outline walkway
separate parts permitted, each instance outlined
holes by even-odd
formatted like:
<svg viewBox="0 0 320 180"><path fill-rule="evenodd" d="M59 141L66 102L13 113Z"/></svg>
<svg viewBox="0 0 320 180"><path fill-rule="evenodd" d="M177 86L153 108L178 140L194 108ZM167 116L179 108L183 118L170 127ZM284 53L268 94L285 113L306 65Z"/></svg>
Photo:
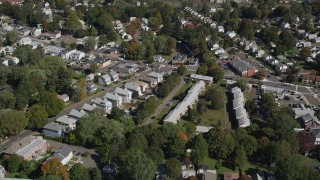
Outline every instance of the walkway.
<svg viewBox="0 0 320 180"><path fill-rule="evenodd" d="M148 125L152 123L155 119L156 118L151 119L151 117L157 117L162 111L166 106L167 102L168 104L169 102L176 94L185 84L186 82L182 79L180 82L180 84L174 88L170 94L165 98L155 111L150 118L149 116L148 119L146 119L142 125Z"/></svg>

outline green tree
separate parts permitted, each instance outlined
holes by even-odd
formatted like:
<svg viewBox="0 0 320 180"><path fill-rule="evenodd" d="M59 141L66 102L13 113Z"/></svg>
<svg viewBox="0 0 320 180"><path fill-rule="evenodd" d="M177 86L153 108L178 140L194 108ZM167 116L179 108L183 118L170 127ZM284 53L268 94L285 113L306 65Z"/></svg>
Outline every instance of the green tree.
<svg viewBox="0 0 320 180"><path fill-rule="evenodd" d="M306 60L307 58L311 56L311 48L309 47L306 47L302 48L300 52L300 56L302 60Z"/></svg>
<svg viewBox="0 0 320 180"><path fill-rule="evenodd" d="M93 147L94 141L96 140L95 133L99 127L101 127L103 124L105 122L96 115L94 114L90 116L85 116L81 118L78 122L76 133L78 141L81 145L83 145L87 147ZM100 135L99 137L101 137Z"/></svg>
<svg viewBox="0 0 320 180"><path fill-rule="evenodd" d="M133 148L138 149L142 151L145 151L143 150L147 149L148 145L148 141L147 140L143 134L139 132L135 132L131 133L127 139L127 141L128 149Z"/></svg>
<svg viewBox="0 0 320 180"><path fill-rule="evenodd" d="M71 13L71 14L67 16L66 20L65 25L69 30L69 31L74 32L82 27L82 25L79 18L78 17L76 13Z"/></svg>
<svg viewBox="0 0 320 180"><path fill-rule="evenodd" d="M14 173L19 171L20 166L20 162L19 158L17 154L12 154L8 162L8 170L10 173Z"/></svg>
<svg viewBox="0 0 320 180"><path fill-rule="evenodd" d="M186 67L182 65L183 66L178 67L177 72L179 76L184 76L187 72L187 68Z"/></svg>
<svg viewBox="0 0 320 180"><path fill-rule="evenodd" d="M91 51L95 49L97 42L95 37L89 36L91 37L89 37L85 40L84 45L86 51Z"/></svg>
<svg viewBox="0 0 320 180"><path fill-rule="evenodd" d="M211 156L221 158L225 158L229 156L233 151L235 147L236 142L235 142L234 138L229 131L223 129L219 127L215 127L211 129L210 130L206 136L206 139L209 145L209 152Z"/></svg>
<svg viewBox="0 0 320 180"><path fill-rule="evenodd" d="M191 153L191 157L193 161L196 165L200 165L207 156L208 158L208 144L204 138L203 138L201 134L197 136L196 136L193 143L193 151Z"/></svg>
<svg viewBox="0 0 320 180"><path fill-rule="evenodd" d="M284 30L286 31L281 32L279 36L279 38L286 47L288 51L289 50L290 50L294 48L295 46L296 48L296 40L294 36L288 31Z"/></svg>
<svg viewBox="0 0 320 180"><path fill-rule="evenodd" d="M142 179L147 180L152 180L154 177L154 173L156 169L156 166L153 161L148 158L147 157L144 153L139 150L135 149L131 149L124 155L123 159L123 163L120 167L119 172L121 176L125 179L132 180L138 180Z"/></svg>
<svg viewBox="0 0 320 180"><path fill-rule="evenodd" d="M87 169L81 164L80 163L76 163L69 171L70 177L70 179L75 180L85 180L90 179L90 178L89 174L88 169Z"/></svg>
<svg viewBox="0 0 320 180"><path fill-rule="evenodd" d="M181 174L181 162L176 158L171 158L167 160L165 164L166 166L166 171L167 175L173 179L177 179Z"/></svg>
<svg viewBox="0 0 320 180"><path fill-rule="evenodd" d="M16 100L15 96L12 92L8 91L4 91L6 92L2 92L0 95L0 109L14 109L14 107Z"/></svg>
<svg viewBox="0 0 320 180"><path fill-rule="evenodd" d="M9 67L8 67L4 65L0 65L0 86L2 86L6 84L8 80L8 78L10 71Z"/></svg>
<svg viewBox="0 0 320 180"><path fill-rule="evenodd" d="M236 86L238 87L243 91L247 90L248 82L244 79L239 79L238 81L237 79Z"/></svg>
<svg viewBox="0 0 320 180"><path fill-rule="evenodd" d="M179 158L186 153L185 152L186 141L180 138L173 138L175 139L171 140L167 146L168 149L165 151L168 155L170 157L174 157Z"/></svg>
<svg viewBox="0 0 320 180"><path fill-rule="evenodd" d="M162 150L162 149L154 147L150 147L152 148L145 149L147 150L145 151L148 158L150 159L157 165L163 162L164 160L164 154Z"/></svg>
<svg viewBox="0 0 320 180"><path fill-rule="evenodd" d="M25 116L24 112L20 111L10 110L5 110L0 113L0 132L1 130L4 135L11 135L20 133L26 127L28 123L28 119Z"/></svg>
<svg viewBox="0 0 320 180"><path fill-rule="evenodd" d="M6 34L6 44L8 45L12 45L18 40L19 36L20 35L16 32L18 31L13 30L9 32Z"/></svg>
<svg viewBox="0 0 320 180"><path fill-rule="evenodd" d="M31 128L41 128L47 123L48 113L46 111L45 107L39 104L35 104L31 106L31 107L27 113L27 117L29 120L28 127Z"/></svg>
<svg viewBox="0 0 320 180"><path fill-rule="evenodd" d="M49 116L50 117L54 116L61 112L64 108L65 105L64 102L57 97L57 94L46 91L40 94L40 105L41 105L46 108L45 109Z"/></svg>
<svg viewBox="0 0 320 180"><path fill-rule="evenodd" d="M209 101L211 101L212 108L216 110L222 108L224 105L224 96L223 92L218 88L220 87L209 87L205 94L205 98Z"/></svg>
<svg viewBox="0 0 320 180"><path fill-rule="evenodd" d="M194 108L190 108L189 106L187 113L187 117L190 122L197 122L198 118L198 114L199 115L197 110Z"/></svg>
<svg viewBox="0 0 320 180"><path fill-rule="evenodd" d="M90 169L89 173L92 180L101 180L102 179L102 175L100 169L96 167L91 169Z"/></svg>
<svg viewBox="0 0 320 180"><path fill-rule="evenodd" d="M124 110L120 109L117 107L113 107L110 115L110 118L118 121L122 119L123 118L125 114Z"/></svg>
<svg viewBox="0 0 320 180"><path fill-rule="evenodd" d="M234 160L235 166L241 168L239 169L244 169L246 166L247 162L247 158L246 153L243 146L242 145L238 145L238 147L237 145L235 149Z"/></svg>
<svg viewBox="0 0 320 180"><path fill-rule="evenodd" d="M291 157L291 151L290 144L287 142L283 140L281 141L271 142L271 144L268 149L268 154L270 163L276 163L287 160L288 159Z"/></svg>
<svg viewBox="0 0 320 180"><path fill-rule="evenodd" d="M295 155L284 161L280 161L277 165L275 173L275 177L278 179L303 179L307 177L308 176L307 172L307 168L300 162L302 161L299 155Z"/></svg>
<svg viewBox="0 0 320 180"><path fill-rule="evenodd" d="M97 63L94 63L90 64L90 71L91 73L95 73L98 69L99 67Z"/></svg>
<svg viewBox="0 0 320 180"><path fill-rule="evenodd" d="M148 23L151 28L155 30L158 30L161 24L158 18L154 17L149 17L148 19Z"/></svg>

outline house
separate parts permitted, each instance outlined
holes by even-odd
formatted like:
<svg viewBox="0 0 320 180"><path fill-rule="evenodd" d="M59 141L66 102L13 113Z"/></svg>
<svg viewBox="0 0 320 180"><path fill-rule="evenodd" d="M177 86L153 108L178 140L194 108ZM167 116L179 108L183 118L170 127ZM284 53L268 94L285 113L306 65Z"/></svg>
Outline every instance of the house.
<svg viewBox="0 0 320 180"><path fill-rule="evenodd" d="M23 28L19 30L20 37L21 36L29 36L31 32L30 29L26 28Z"/></svg>
<svg viewBox="0 0 320 180"><path fill-rule="evenodd" d="M118 73L114 72L116 71L110 70L109 73L108 73L112 81L115 82L119 80L119 76Z"/></svg>
<svg viewBox="0 0 320 180"><path fill-rule="evenodd" d="M16 140L9 144L9 145L3 152L4 156L4 160L5 159L9 158L12 154L16 154L24 160L36 160L42 155L46 153L47 153L48 147L47 141L41 136L34 136L31 135L24 137L16 139Z"/></svg>
<svg viewBox="0 0 320 180"><path fill-rule="evenodd" d="M60 137L64 136L64 135L66 128L65 126L60 124L56 122L51 122L47 124L43 127L43 134L47 136L54 137Z"/></svg>
<svg viewBox="0 0 320 180"><path fill-rule="evenodd" d="M81 109L85 111L86 112L90 112L97 108L98 107L94 104L91 105L91 104L84 103L84 104Z"/></svg>
<svg viewBox="0 0 320 180"><path fill-rule="evenodd" d="M285 22L283 21L280 26L281 26L281 28L285 29L289 29L290 28L290 24L287 22Z"/></svg>
<svg viewBox="0 0 320 180"><path fill-rule="evenodd" d="M0 2L1 5L3 2L8 2L12 5L22 5L24 2L24 0L3 0L1 1Z"/></svg>
<svg viewBox="0 0 320 180"><path fill-rule="evenodd" d="M101 76L98 78L99 84L100 85L108 85L112 83L111 78L109 74L104 74L106 75Z"/></svg>
<svg viewBox="0 0 320 180"><path fill-rule="evenodd" d="M30 47L32 49L37 49L40 45L42 48L43 44L43 43L39 41L32 41L29 45L28 43L28 47Z"/></svg>
<svg viewBox="0 0 320 180"><path fill-rule="evenodd" d="M44 53L47 55L54 56L58 56L63 58L66 59L65 52L67 51L66 48L64 48L56 46L46 46L42 49L44 49Z"/></svg>
<svg viewBox="0 0 320 180"><path fill-rule="evenodd" d="M0 166L0 179L5 178L5 174L6 174L5 168L1 165Z"/></svg>
<svg viewBox="0 0 320 180"><path fill-rule="evenodd" d="M191 58L188 63L189 66L197 66L199 62L199 59L197 58Z"/></svg>
<svg viewBox="0 0 320 180"><path fill-rule="evenodd" d="M181 65L185 64L185 63L187 59L187 55L185 54L178 54L174 56L171 62L172 65Z"/></svg>
<svg viewBox="0 0 320 180"><path fill-rule="evenodd" d="M233 108L235 113L235 117L237 121L239 127L246 127L251 125L249 124L251 124L249 119L245 108L244 107L245 101L243 93L242 93L240 88L236 87L233 87L231 90L231 91L233 95L233 102L232 100Z"/></svg>
<svg viewBox="0 0 320 180"><path fill-rule="evenodd" d="M86 113L82 110L80 110L72 109L70 113L69 112L69 117L73 118L77 120L78 120L82 117L86 115L88 113Z"/></svg>
<svg viewBox="0 0 320 180"><path fill-rule="evenodd" d="M227 31L226 33L227 37L231 39L235 37L237 34L233 31Z"/></svg>
<svg viewBox="0 0 320 180"><path fill-rule="evenodd" d="M11 46L6 46L5 49L5 54L10 55L12 55L14 50L15 49Z"/></svg>
<svg viewBox="0 0 320 180"><path fill-rule="evenodd" d="M289 67L285 64L280 63L275 65L275 70L279 72L283 72L283 73L287 72L288 68Z"/></svg>
<svg viewBox="0 0 320 180"><path fill-rule="evenodd" d="M299 104L299 106L295 108L293 108L293 110L295 114L295 119L297 119L303 116L308 114L312 116L313 117L315 117L315 111L311 109L307 108L302 104Z"/></svg>
<svg viewBox="0 0 320 180"><path fill-rule="evenodd" d="M158 83L161 83L163 80L163 75L153 71L153 72L150 73L146 76L156 79Z"/></svg>
<svg viewBox="0 0 320 180"><path fill-rule="evenodd" d="M159 55L155 55L154 57L154 61L157 62L163 62L166 60L162 57L164 56Z"/></svg>
<svg viewBox="0 0 320 180"><path fill-rule="evenodd" d="M198 180L216 180L217 178L217 174L216 170L209 170L208 167L203 166L199 168L198 168L197 172L197 176Z"/></svg>
<svg viewBox="0 0 320 180"><path fill-rule="evenodd" d="M202 81L207 82L205 83L211 84L213 81L213 77L209 76L207 76L196 74L191 74L190 77L191 80Z"/></svg>
<svg viewBox="0 0 320 180"><path fill-rule="evenodd" d="M182 178L186 179L192 176L196 177L194 176L196 176L196 172L194 168L193 162L189 159L188 158L184 158L182 164L181 168L182 170Z"/></svg>
<svg viewBox="0 0 320 180"><path fill-rule="evenodd" d="M211 40L210 39L207 43L208 47L211 51L213 51L220 48L220 47L219 43L215 42Z"/></svg>
<svg viewBox="0 0 320 180"><path fill-rule="evenodd" d="M120 107L122 106L122 97L117 94L115 94L107 92L105 96L106 99L112 102L113 106Z"/></svg>
<svg viewBox="0 0 320 180"><path fill-rule="evenodd" d="M253 52L254 56L258 58L261 58L265 53L265 51L260 49L260 51L258 48L257 50Z"/></svg>
<svg viewBox="0 0 320 180"><path fill-rule="evenodd" d="M126 83L124 87L130 91L131 91L133 96L136 97L140 96L142 95L142 91L140 86L134 83Z"/></svg>
<svg viewBox="0 0 320 180"><path fill-rule="evenodd" d="M105 52L108 54L117 54L118 53L118 49L114 47L110 47L112 48L108 48Z"/></svg>
<svg viewBox="0 0 320 180"><path fill-rule="evenodd" d="M74 61L78 61L85 57L85 53L75 49L70 51L69 51L65 53L64 57L66 58L64 59L68 59Z"/></svg>
<svg viewBox="0 0 320 180"><path fill-rule="evenodd" d="M65 115L63 116L62 116L56 119L55 122L56 122L66 127L66 131L70 131L69 130L71 131L76 129L76 125L77 119L71 118L66 115Z"/></svg>
<svg viewBox="0 0 320 180"><path fill-rule="evenodd" d="M139 79L139 80L146 83L151 87L156 87L158 83L157 79L149 77L150 76L144 76Z"/></svg>
<svg viewBox="0 0 320 180"><path fill-rule="evenodd" d="M232 60L228 62L228 63L239 75L244 77L249 76L254 76L257 71L254 66L249 63L249 62L242 60L238 59L240 60Z"/></svg>
<svg viewBox="0 0 320 180"><path fill-rule="evenodd" d="M73 151L69 148L67 147L63 147L63 148L57 151L51 156L49 156L45 162L44 163L44 164L49 160L53 158L57 158L61 163L63 165L69 164L67 163L72 159L73 155Z"/></svg>
<svg viewBox="0 0 320 180"><path fill-rule="evenodd" d="M222 26L218 26L218 32L220 33L224 33L225 31L224 27Z"/></svg>
<svg viewBox="0 0 320 180"><path fill-rule="evenodd" d="M61 94L63 95L58 95L58 98L66 103L67 102L69 101L69 96L66 94Z"/></svg>
<svg viewBox="0 0 320 180"><path fill-rule="evenodd" d="M137 81L133 83L137 85L141 88L142 93L143 92L144 92L148 89L149 85L146 83L141 81Z"/></svg>
<svg viewBox="0 0 320 180"><path fill-rule="evenodd" d="M136 65L131 65L133 64L124 63L126 64L119 64L113 67L113 70L119 73L128 74L130 74L136 72L138 69Z"/></svg>
<svg viewBox="0 0 320 180"><path fill-rule="evenodd" d="M271 86L262 85L261 88L262 92L265 93L271 93L275 96L280 99L283 99L284 97L284 95L285 89Z"/></svg>
<svg viewBox="0 0 320 180"><path fill-rule="evenodd" d="M42 29L40 28L32 28L31 31L31 35L37 37L41 35L42 33Z"/></svg>
<svg viewBox="0 0 320 180"><path fill-rule="evenodd" d="M90 74L86 76L86 81L93 81L95 76L94 74Z"/></svg>
<svg viewBox="0 0 320 180"><path fill-rule="evenodd" d="M97 85L96 87L95 83L91 82L88 82L86 87L87 91L87 93L95 93L97 90Z"/></svg>
<svg viewBox="0 0 320 180"><path fill-rule="evenodd" d="M104 109L107 114L110 114L112 110L112 102L109 101L105 98L97 98L93 100L92 101L93 104L97 105L98 108L100 108Z"/></svg>
<svg viewBox="0 0 320 180"><path fill-rule="evenodd" d="M201 134L209 132L209 130L213 128L214 127L204 126L196 126L196 134Z"/></svg>
<svg viewBox="0 0 320 180"><path fill-rule="evenodd" d="M315 142L314 145L320 145L320 129L310 129L310 131L311 135L315 138Z"/></svg>
<svg viewBox="0 0 320 180"><path fill-rule="evenodd" d="M319 120L315 116L308 113L308 114L303 115L299 118L298 118L301 125L304 129L320 129L320 124Z"/></svg>
<svg viewBox="0 0 320 180"><path fill-rule="evenodd" d="M32 41L30 37L23 37L17 42L17 46L26 45L28 45L32 43Z"/></svg>
<svg viewBox="0 0 320 180"><path fill-rule="evenodd" d="M93 62L97 64L98 64L99 67L102 68L107 66L111 64L111 59L101 57L97 57L93 59Z"/></svg>
<svg viewBox="0 0 320 180"><path fill-rule="evenodd" d="M224 180L238 180L240 178L239 173L233 172L225 172L224 175Z"/></svg>
<svg viewBox="0 0 320 180"><path fill-rule="evenodd" d="M307 74L300 74L299 77L299 79L302 83L311 84L319 85L320 83L320 76L313 75Z"/></svg>
<svg viewBox="0 0 320 180"><path fill-rule="evenodd" d="M205 87L205 83L202 81L200 81L193 85L188 92L187 96L185 97L183 101L182 101L165 117L164 122L165 123L171 123L176 124L181 117L187 112L188 108L193 106L197 101L200 94L204 89Z"/></svg>
<svg viewBox="0 0 320 180"><path fill-rule="evenodd" d="M114 93L122 97L123 102L126 102L131 103L132 97L132 92L126 89L123 89L118 87L118 89L117 87Z"/></svg>

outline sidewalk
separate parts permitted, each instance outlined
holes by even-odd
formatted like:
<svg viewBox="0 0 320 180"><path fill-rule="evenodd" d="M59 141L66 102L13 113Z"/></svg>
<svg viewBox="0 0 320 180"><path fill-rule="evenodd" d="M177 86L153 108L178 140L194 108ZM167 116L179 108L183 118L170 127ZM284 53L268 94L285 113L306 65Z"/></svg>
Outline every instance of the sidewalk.
<svg viewBox="0 0 320 180"><path fill-rule="evenodd" d="M150 118L153 117L157 117L162 111L165 107L165 106L176 94L182 87L183 86L184 86L186 82L183 79L179 82L181 83L172 90L172 91L162 102L151 116L146 119L142 125L148 125L152 123L155 119L156 118L152 119Z"/></svg>

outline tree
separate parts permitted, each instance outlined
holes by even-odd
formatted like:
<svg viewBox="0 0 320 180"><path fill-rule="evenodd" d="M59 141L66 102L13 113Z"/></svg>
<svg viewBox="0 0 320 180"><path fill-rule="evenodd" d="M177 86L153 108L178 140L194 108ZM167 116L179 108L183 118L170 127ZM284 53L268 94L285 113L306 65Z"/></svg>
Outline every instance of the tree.
<svg viewBox="0 0 320 180"><path fill-rule="evenodd" d="M193 162L197 165L199 165L207 156L208 158L208 144L204 138L203 138L201 134L197 136L196 136L193 143L193 152L192 150L191 155Z"/></svg>
<svg viewBox="0 0 320 180"><path fill-rule="evenodd" d="M96 132L99 127L101 127L104 122L102 119L101 119L96 115L92 115L90 116L85 116L83 117L78 121L76 133L79 144L83 145L87 147L93 147L94 142L96 138L95 135ZM101 137L100 135L99 137Z"/></svg>
<svg viewBox="0 0 320 180"><path fill-rule="evenodd" d="M291 154L290 145L288 142L284 141L275 141L277 142L272 142L269 148L268 155L269 153L269 159L271 163L277 163L283 161L284 161L289 158L290 158Z"/></svg>
<svg viewBox="0 0 320 180"><path fill-rule="evenodd" d="M0 95L0 109L14 109L14 107L16 100L15 96L12 92L8 91L4 91L6 92L2 92Z"/></svg>
<svg viewBox="0 0 320 180"><path fill-rule="evenodd" d="M208 74L206 75L211 76L213 77L213 81L216 83L220 82L224 77L224 73L223 69L219 66L215 64L213 65L210 67L209 66L208 73Z"/></svg>
<svg viewBox="0 0 320 180"><path fill-rule="evenodd" d="M198 114L199 115L197 110L194 108L190 108L189 106L187 113L187 117L190 122L197 122L198 118Z"/></svg>
<svg viewBox="0 0 320 180"><path fill-rule="evenodd" d="M122 119L123 118L125 114L124 110L120 109L117 107L113 107L110 115L110 118L118 121Z"/></svg>
<svg viewBox="0 0 320 180"><path fill-rule="evenodd" d="M86 80L83 78L82 78L78 80L77 84L77 88L75 93L73 97L73 99L79 102L80 101L84 100L86 97Z"/></svg>
<svg viewBox="0 0 320 180"><path fill-rule="evenodd" d="M184 76L187 72L187 68L186 67L182 65L183 66L178 67L177 71L179 76Z"/></svg>
<svg viewBox="0 0 320 180"><path fill-rule="evenodd" d="M98 70L99 66L97 63L91 63L90 66L90 72L93 73L94 73Z"/></svg>
<svg viewBox="0 0 320 180"><path fill-rule="evenodd" d="M288 51L289 50L290 50L294 48L295 46L296 48L296 40L294 36L288 31L284 30L286 31L281 32L279 36L279 38L286 47Z"/></svg>
<svg viewBox="0 0 320 180"><path fill-rule="evenodd" d="M177 179L181 174L181 162L176 158L171 158L167 160L165 164L166 166L166 171L167 175L173 179Z"/></svg>
<svg viewBox="0 0 320 180"><path fill-rule="evenodd" d="M216 110L222 108L224 105L224 95L222 91L217 87L209 87L206 93L205 94L205 98L210 101L211 101L212 108Z"/></svg>
<svg viewBox="0 0 320 180"><path fill-rule="evenodd" d="M193 138L194 135L196 131L196 126L195 124L190 122L187 122L183 124L184 129L185 127L185 132L191 140L192 137Z"/></svg>
<svg viewBox="0 0 320 180"><path fill-rule="evenodd" d="M261 80L265 78L266 76L266 72L263 70L259 70L255 75L257 78Z"/></svg>
<svg viewBox="0 0 320 180"><path fill-rule="evenodd" d="M82 27L82 25L79 18L78 17L76 13L71 13L71 14L67 16L65 26L70 30L68 31L74 32Z"/></svg>
<svg viewBox="0 0 320 180"><path fill-rule="evenodd" d="M45 107L39 104L34 104L29 110L27 113L27 117L29 120L28 128L41 128L47 123L48 113L46 111Z"/></svg>
<svg viewBox="0 0 320 180"><path fill-rule="evenodd" d="M237 147L236 145L234 159L235 166L239 167L241 169L245 168L245 167L247 163L247 158L246 153L243 146L242 145L238 145Z"/></svg>
<svg viewBox="0 0 320 180"><path fill-rule="evenodd" d="M89 37L85 40L84 45L86 51L91 51L95 49L97 42L96 43L96 38L92 36Z"/></svg>
<svg viewBox="0 0 320 180"><path fill-rule="evenodd" d="M254 113L256 109L256 105L254 100L250 100L245 103L245 108L248 112L253 113Z"/></svg>
<svg viewBox="0 0 320 180"><path fill-rule="evenodd" d="M8 162L8 170L10 173L14 173L19 171L20 166L20 162L19 158L17 154L12 154Z"/></svg>
<svg viewBox="0 0 320 180"><path fill-rule="evenodd" d="M57 97L57 94L46 91L40 94L40 100L39 105L42 105L45 109L49 116L50 117L54 116L61 112L64 109L65 103Z"/></svg>
<svg viewBox="0 0 320 180"><path fill-rule="evenodd" d="M167 153L169 157L174 157L179 158L186 153L185 152L186 141L180 138L175 138L169 142L167 146L168 150L164 151Z"/></svg>
<svg viewBox="0 0 320 180"><path fill-rule="evenodd" d="M41 174L42 176L55 175L60 176L64 179L62 180L70 180L69 174L65 167L61 163L57 158L52 158L48 160L41 166Z"/></svg>
<svg viewBox="0 0 320 180"><path fill-rule="evenodd" d="M127 139L127 144L129 149L132 148L138 149L142 151L145 151L143 150L147 149L148 145L148 141L147 140L143 134L139 132L135 132L131 133Z"/></svg>
<svg viewBox="0 0 320 180"><path fill-rule="evenodd" d="M209 150L210 156L214 156L220 158L225 158L229 156L233 151L235 147L236 142L235 142L234 138L229 131L223 129L219 127L215 127L211 129L210 130L206 136L207 137L205 137L209 145Z"/></svg>
<svg viewBox="0 0 320 180"><path fill-rule="evenodd" d="M19 36L20 35L16 32L18 31L13 30L9 32L6 34L6 44L8 45L12 45L18 40Z"/></svg>
<svg viewBox="0 0 320 180"><path fill-rule="evenodd" d="M309 47L306 47L302 48L300 52L300 56L302 60L306 60L307 58L311 56L311 48Z"/></svg>
<svg viewBox="0 0 320 180"><path fill-rule="evenodd" d="M245 91L247 89L248 83L247 81L243 79L239 79L238 81L237 79L236 86L238 87L242 90L240 91Z"/></svg>
<svg viewBox="0 0 320 180"><path fill-rule="evenodd" d="M149 17L148 19L148 23L152 29L158 30L161 24L161 23L158 18L154 17Z"/></svg>
<svg viewBox="0 0 320 180"><path fill-rule="evenodd" d="M2 86L6 84L7 82L10 71L9 67L8 67L4 65L0 65L0 86Z"/></svg>
<svg viewBox="0 0 320 180"><path fill-rule="evenodd" d="M20 133L26 127L28 123L28 119L25 116L24 112L20 111L10 110L5 110L0 113L0 132L1 130L4 135L11 135Z"/></svg>
<svg viewBox="0 0 320 180"><path fill-rule="evenodd" d="M162 149L154 147L153 147L146 149L146 154L149 159L150 159L157 165L163 162L164 160L164 154L162 150Z"/></svg>
<svg viewBox="0 0 320 180"><path fill-rule="evenodd" d="M91 169L90 169L89 173L92 180L101 180L102 179L102 175L100 169L96 167Z"/></svg>
<svg viewBox="0 0 320 180"><path fill-rule="evenodd" d="M204 99L200 99L197 104L197 110L199 114L202 114L206 112L207 110L207 104L205 100Z"/></svg>
<svg viewBox="0 0 320 180"><path fill-rule="evenodd" d="M69 170L70 178L70 179L75 180L85 180L90 179L88 172L88 168L87 170L82 164L78 163L77 163Z"/></svg>
<svg viewBox="0 0 320 180"><path fill-rule="evenodd" d="M278 179L303 179L307 177L307 168L301 163L301 159L299 155L295 155L284 161L280 161L277 165L275 173L275 177Z"/></svg>
<svg viewBox="0 0 320 180"><path fill-rule="evenodd" d="M120 167L119 173L124 179L133 180L145 179L146 180L152 180L154 177L154 173L156 169L156 166L153 161L148 158L147 157L144 153L139 150L135 149L131 149L124 155L123 159L123 163Z"/></svg>

